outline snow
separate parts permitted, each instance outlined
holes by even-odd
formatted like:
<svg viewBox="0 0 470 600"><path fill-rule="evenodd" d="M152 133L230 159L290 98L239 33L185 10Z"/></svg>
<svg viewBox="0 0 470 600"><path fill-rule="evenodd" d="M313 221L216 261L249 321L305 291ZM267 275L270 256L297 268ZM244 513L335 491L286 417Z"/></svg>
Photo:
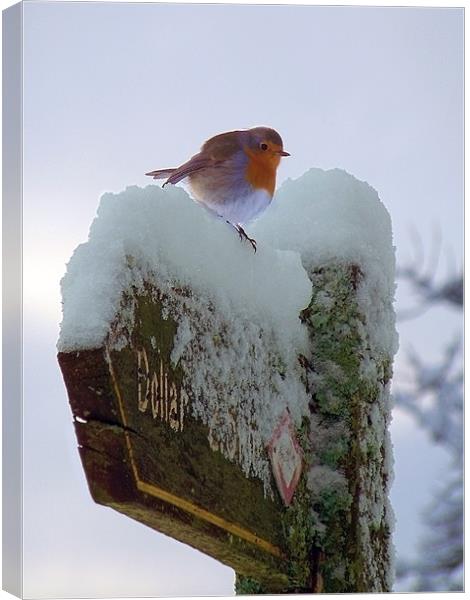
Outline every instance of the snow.
<svg viewBox="0 0 470 600"><path fill-rule="evenodd" d="M152 278L157 265L160 278L190 286L202 295L213 298L222 311L234 310L238 315L263 319L273 324L279 336L298 337L301 329L297 314L309 301L310 286L297 253L276 250L266 246L254 253L249 244L241 242L233 227L215 218L190 200L185 192L178 187L168 186L164 190L154 185L143 189L133 186L118 194L103 194L97 216L91 226L88 242L77 247L67 267L67 272L62 281L63 313L58 349L64 352L100 346L118 309L122 292L134 285L141 287L146 277ZM139 269L129 269L129 256Z"/></svg>
<svg viewBox="0 0 470 600"><path fill-rule="evenodd" d="M393 356L398 348L398 339L394 325L395 315L386 305L393 299L395 291L395 249L393 245L390 216L375 190L368 183L360 181L343 170L337 169L327 170L311 169L297 180L287 180L278 191L269 210L254 226L252 233L260 245L265 244L281 249L300 252L305 269L311 272L314 267L330 263L357 264L365 275L364 285L358 291L362 309L367 316L368 333L379 348ZM329 298L325 295L325 302L330 302Z"/></svg>

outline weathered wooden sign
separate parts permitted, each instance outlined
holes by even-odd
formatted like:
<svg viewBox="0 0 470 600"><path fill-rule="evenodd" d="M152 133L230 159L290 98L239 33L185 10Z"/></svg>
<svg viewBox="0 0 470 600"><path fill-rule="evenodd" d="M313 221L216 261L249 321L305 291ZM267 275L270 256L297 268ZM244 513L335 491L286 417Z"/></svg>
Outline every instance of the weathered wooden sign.
<svg viewBox="0 0 470 600"><path fill-rule="evenodd" d="M281 591L293 586L309 585L313 582L292 582L283 519L300 477L302 465L302 452L287 413L266 450L273 457L273 471L282 493L267 496L262 482L257 477L247 477L240 467L211 446L208 428L193 416L190 398L184 386L182 367L173 364L170 357L178 325L170 318L163 318L161 305L154 294L126 299L134 308L136 325L126 344L116 349L116 333L122 325L118 316L105 345L98 349L58 354L58 358L69 395L81 457L93 499L215 557L245 576L254 578L272 591Z"/></svg>

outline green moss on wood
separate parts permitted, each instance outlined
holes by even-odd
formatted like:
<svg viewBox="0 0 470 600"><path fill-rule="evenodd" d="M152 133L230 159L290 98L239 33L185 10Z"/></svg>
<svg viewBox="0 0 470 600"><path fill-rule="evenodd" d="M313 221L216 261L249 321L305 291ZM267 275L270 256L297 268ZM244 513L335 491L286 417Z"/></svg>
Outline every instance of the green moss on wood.
<svg viewBox="0 0 470 600"><path fill-rule="evenodd" d="M328 467L333 471L344 475L347 485L345 489L333 486L322 489L314 500L314 510L321 525L314 534L314 543L326 553L322 568L325 592L387 591L387 580L385 576L377 578L376 565L382 565L383 575L389 567L389 532L384 518L375 524L371 522L367 535L371 538L369 548L365 547L363 522L360 511L361 495L367 494L367 478L383 475L383 438L378 441L368 436L367 428L369 407L379 401L382 387L391 379L391 357L372 355L364 330L364 317L361 313L355 293L362 276L357 267L332 265L314 271L311 275L313 286L311 303L301 316L311 331L312 355L310 359L311 370L312 411L320 428L340 427L341 438L324 438L311 455L312 463ZM377 380L366 377L361 368L362 358L367 357L377 363Z"/></svg>
<svg viewBox="0 0 470 600"><path fill-rule="evenodd" d="M251 595L264 594L269 593L258 581L252 578L237 573L235 581L235 591L237 595Z"/></svg>

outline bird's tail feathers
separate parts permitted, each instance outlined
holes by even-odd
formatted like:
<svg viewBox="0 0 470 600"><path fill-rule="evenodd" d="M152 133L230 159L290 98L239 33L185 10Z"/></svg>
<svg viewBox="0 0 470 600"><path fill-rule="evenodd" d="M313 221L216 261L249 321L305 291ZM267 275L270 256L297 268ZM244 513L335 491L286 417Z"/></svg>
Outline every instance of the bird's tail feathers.
<svg viewBox="0 0 470 600"><path fill-rule="evenodd" d="M169 169L164 169L152 171L145 174L145 175L153 177L153 179L165 179L171 176L177 169L175 168L171 168Z"/></svg>

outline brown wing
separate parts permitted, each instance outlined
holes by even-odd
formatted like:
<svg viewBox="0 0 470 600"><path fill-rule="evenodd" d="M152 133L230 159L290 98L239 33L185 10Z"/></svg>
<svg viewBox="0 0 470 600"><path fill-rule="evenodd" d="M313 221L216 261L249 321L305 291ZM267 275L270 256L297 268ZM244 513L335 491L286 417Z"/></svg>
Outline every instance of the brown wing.
<svg viewBox="0 0 470 600"><path fill-rule="evenodd" d="M195 155L186 163L177 168L175 172L173 172L164 185L168 183L174 184L180 181L186 177L196 172L219 165L231 157L242 148L238 135L239 132L235 131L218 135L206 141L203 145L199 154Z"/></svg>
<svg viewBox="0 0 470 600"><path fill-rule="evenodd" d="M180 166L174 171L163 185L162 187L168 184L175 184L195 172L200 171L214 165L216 163L211 158L205 156L201 153L192 157L189 161Z"/></svg>
<svg viewBox="0 0 470 600"><path fill-rule="evenodd" d="M201 149L201 155L208 156L217 161L223 161L233 156L234 154L242 149L240 138L241 131L233 131L217 135L211 138L204 143Z"/></svg>
<svg viewBox="0 0 470 600"><path fill-rule="evenodd" d="M165 169L153 171L146 174L156 179L169 178L165 182L162 187L168 184L175 184L192 174L220 164L232 156L242 148L239 138L239 131L234 131L217 135L211 138L204 143L199 154L195 155L188 161L175 169Z"/></svg>

